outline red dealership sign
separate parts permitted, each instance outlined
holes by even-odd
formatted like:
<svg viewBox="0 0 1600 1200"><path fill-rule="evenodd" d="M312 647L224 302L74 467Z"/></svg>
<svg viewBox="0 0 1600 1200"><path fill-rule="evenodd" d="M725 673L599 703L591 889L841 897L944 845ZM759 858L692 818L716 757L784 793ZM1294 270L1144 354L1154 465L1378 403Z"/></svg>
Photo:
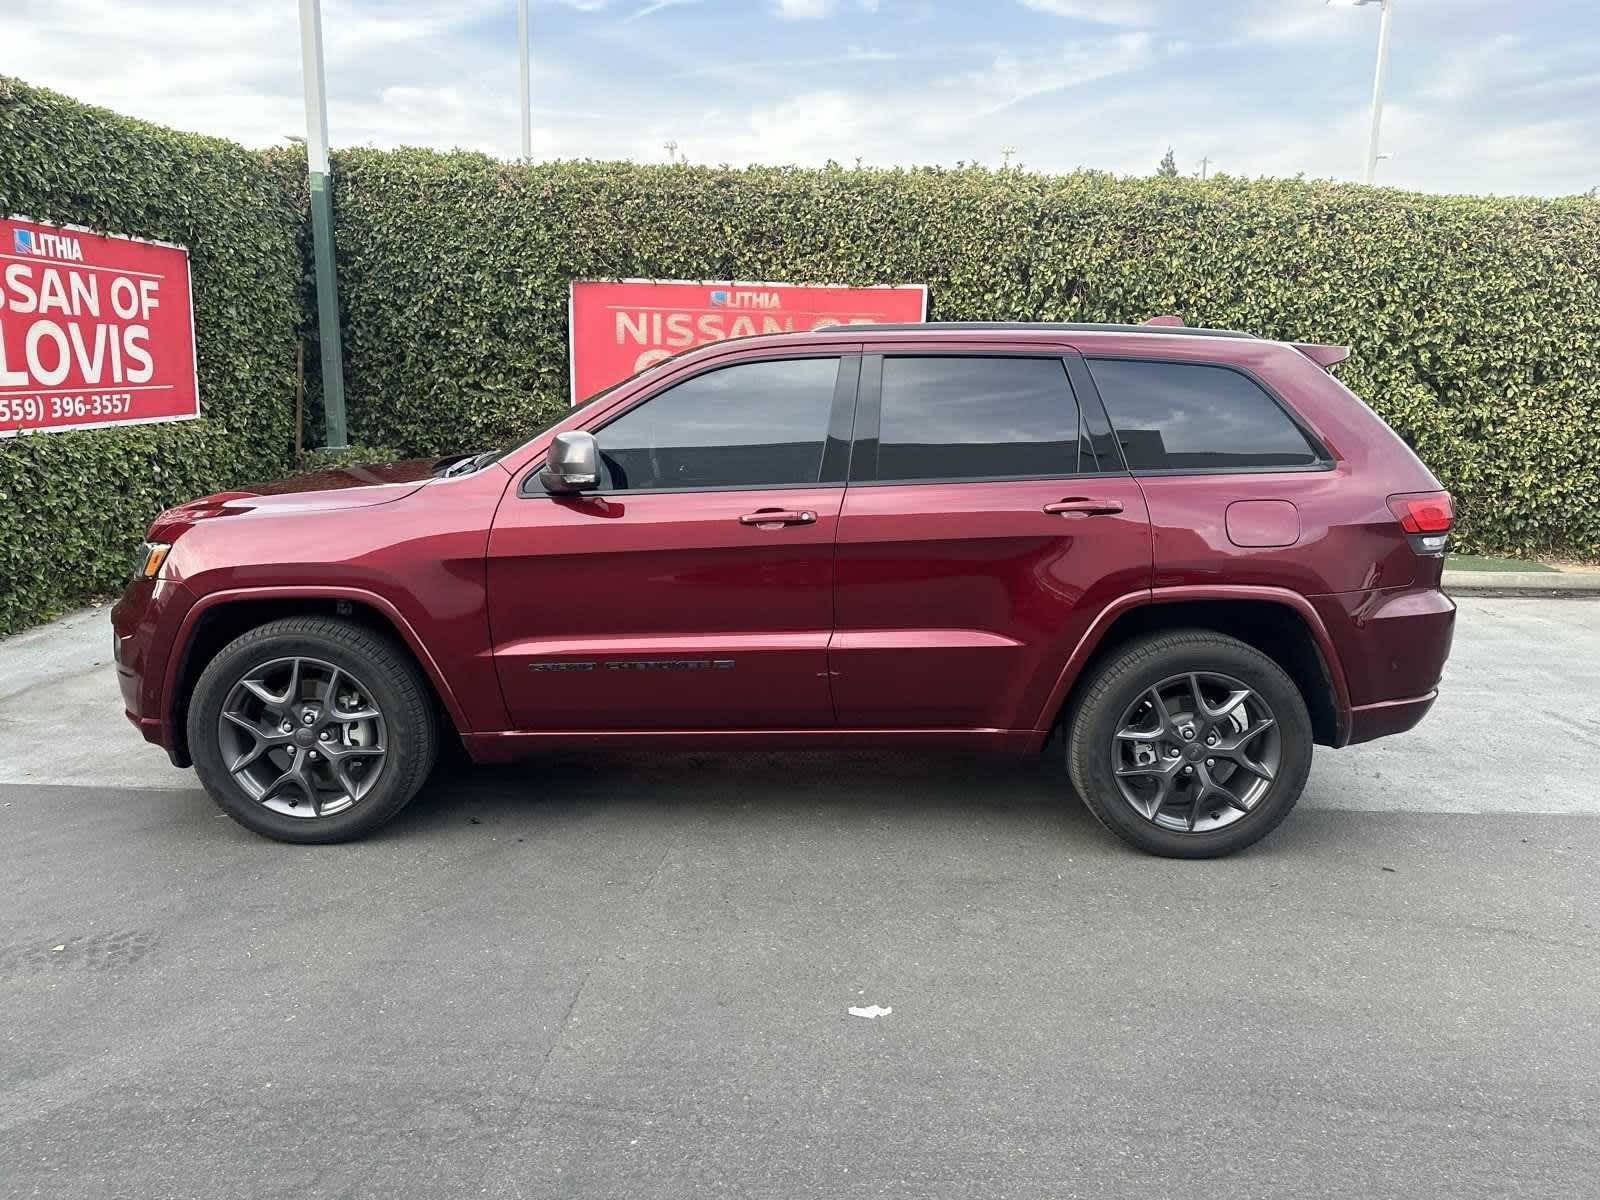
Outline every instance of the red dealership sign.
<svg viewBox="0 0 1600 1200"><path fill-rule="evenodd" d="M0 435L185 419L199 416L189 259L183 247L47 224L22 218L0 219Z"/></svg>
<svg viewBox="0 0 1600 1200"><path fill-rule="evenodd" d="M576 403L683 349L732 337L813 329L824 326L885 322L920 322L926 319L927 289L921 284L861 288L827 285L629 280L617 282L573 281L569 303L572 397Z"/></svg>

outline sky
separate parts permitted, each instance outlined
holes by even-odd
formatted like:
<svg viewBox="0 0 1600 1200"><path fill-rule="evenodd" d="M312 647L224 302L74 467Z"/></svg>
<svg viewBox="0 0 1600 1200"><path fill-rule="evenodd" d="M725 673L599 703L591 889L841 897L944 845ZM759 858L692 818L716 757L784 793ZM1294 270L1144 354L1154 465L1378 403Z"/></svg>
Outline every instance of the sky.
<svg viewBox="0 0 1600 1200"><path fill-rule="evenodd" d="M1336 7L1309 0L532 0L534 157L668 160L668 142L690 163L919 165L976 162L1055 172L1083 168L1148 175L1170 144L1181 171L1355 179L1362 169L1379 24L1378 5ZM1600 3L1595 0L1394 0L1393 40L1378 183L1441 192L1568 194L1600 186ZM305 132L296 0L2 0L0 71L132 115L262 146ZM515 0L323 0L331 140L334 145L465 147L511 159L519 144Z"/></svg>

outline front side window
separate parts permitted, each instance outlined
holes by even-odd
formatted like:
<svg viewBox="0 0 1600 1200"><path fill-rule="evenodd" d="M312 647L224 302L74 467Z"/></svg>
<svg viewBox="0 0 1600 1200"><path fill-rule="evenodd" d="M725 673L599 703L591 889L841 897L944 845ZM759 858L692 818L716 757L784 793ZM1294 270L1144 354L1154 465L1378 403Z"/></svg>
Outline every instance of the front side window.
<svg viewBox="0 0 1600 1200"><path fill-rule="evenodd" d="M1056 476L1094 469L1092 463L1079 465L1079 412L1061 359L994 356L885 357L882 364L881 418L876 479L883 481L946 480Z"/></svg>
<svg viewBox="0 0 1600 1200"><path fill-rule="evenodd" d="M1320 456L1296 424L1262 388L1244 374L1226 367L1152 361L1088 359L1087 364L1132 470L1214 470L1304 467L1319 464Z"/></svg>
<svg viewBox="0 0 1600 1200"><path fill-rule="evenodd" d="M742 363L707 372L676 385L629 410L596 432L604 475L601 490L611 491L816 485L819 479L839 364L836 356Z"/></svg>

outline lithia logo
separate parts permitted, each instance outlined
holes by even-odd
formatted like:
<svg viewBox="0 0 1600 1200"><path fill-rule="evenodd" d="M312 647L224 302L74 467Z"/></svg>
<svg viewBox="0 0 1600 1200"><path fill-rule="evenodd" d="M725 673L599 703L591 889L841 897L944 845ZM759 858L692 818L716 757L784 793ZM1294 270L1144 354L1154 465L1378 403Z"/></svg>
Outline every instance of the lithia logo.
<svg viewBox="0 0 1600 1200"><path fill-rule="evenodd" d="M709 294L709 306L714 307L745 309L777 310L781 308L779 293L768 291L738 291L727 289L712 289Z"/></svg>
<svg viewBox="0 0 1600 1200"><path fill-rule="evenodd" d="M14 229L13 250L14 254L58 259L80 262L84 259L78 238L52 233L18 228Z"/></svg>

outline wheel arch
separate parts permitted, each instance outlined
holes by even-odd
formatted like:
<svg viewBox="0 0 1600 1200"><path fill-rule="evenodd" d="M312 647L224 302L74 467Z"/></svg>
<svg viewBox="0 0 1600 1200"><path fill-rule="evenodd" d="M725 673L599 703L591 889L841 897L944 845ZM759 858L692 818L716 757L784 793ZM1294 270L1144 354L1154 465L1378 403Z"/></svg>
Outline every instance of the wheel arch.
<svg viewBox="0 0 1600 1200"><path fill-rule="evenodd" d="M386 598L359 588L287 588L223 590L201 597L187 613L175 639L175 652L169 656L164 688L166 725L174 763L186 767L191 761L186 732L188 701L204 668L226 645L248 630L276 619L309 615L342 617L383 633L398 643L422 669L439 712L458 738L472 731L446 677L410 623Z"/></svg>
<svg viewBox="0 0 1600 1200"><path fill-rule="evenodd" d="M1157 589L1128 595L1106 609L1075 648L1043 712L1033 748L1040 748L1073 710L1082 687L1102 660L1132 639L1152 633L1184 628L1205 629L1235 637L1268 655L1288 673L1305 699L1317 745L1340 746L1348 739L1351 708L1346 680L1332 638L1314 607L1300 594L1276 587L1220 586Z"/></svg>

